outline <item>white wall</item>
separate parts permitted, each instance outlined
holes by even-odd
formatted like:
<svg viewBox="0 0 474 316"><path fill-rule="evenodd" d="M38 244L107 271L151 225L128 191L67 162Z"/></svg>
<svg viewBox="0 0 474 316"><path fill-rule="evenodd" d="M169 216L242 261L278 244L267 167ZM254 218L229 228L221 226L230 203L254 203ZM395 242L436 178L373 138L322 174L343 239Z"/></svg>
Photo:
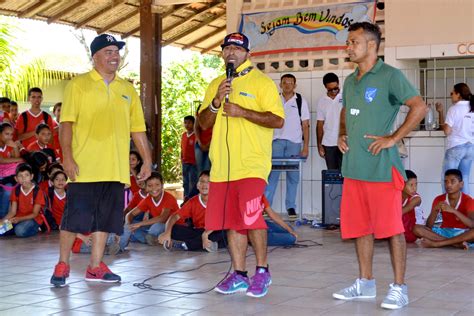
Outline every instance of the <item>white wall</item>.
<svg viewBox="0 0 474 316"><path fill-rule="evenodd" d="M316 134L315 130L316 126L316 105L320 97L326 93L322 80L323 76L330 71L314 71L310 72L295 72L291 73L297 78L297 90L308 102L311 115L310 130L310 148L308 160L303 164L303 173L296 199L297 203L297 212L299 212L300 206L300 200L299 202L301 183L303 188L303 213L319 218L321 218L321 171L327 168L325 162L319 155L317 149ZM273 202L273 207L276 211L280 211L286 214L285 199L286 188L285 175L283 171ZM351 70L346 71L341 70L337 71L331 71L338 75L340 79L340 85L342 86L345 77L353 71ZM270 73L269 75L276 83L279 87L280 77L283 73Z"/></svg>

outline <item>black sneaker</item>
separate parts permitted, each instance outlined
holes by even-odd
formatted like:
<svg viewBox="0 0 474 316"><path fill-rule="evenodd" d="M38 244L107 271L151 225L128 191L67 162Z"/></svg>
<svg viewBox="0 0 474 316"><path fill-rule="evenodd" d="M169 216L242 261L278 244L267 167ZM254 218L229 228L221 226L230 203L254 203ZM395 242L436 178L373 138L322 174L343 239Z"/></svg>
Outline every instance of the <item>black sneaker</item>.
<svg viewBox="0 0 474 316"><path fill-rule="evenodd" d="M287 208L288 217L291 219L296 219L297 217L297 216L296 212L294 208L289 208L288 210Z"/></svg>

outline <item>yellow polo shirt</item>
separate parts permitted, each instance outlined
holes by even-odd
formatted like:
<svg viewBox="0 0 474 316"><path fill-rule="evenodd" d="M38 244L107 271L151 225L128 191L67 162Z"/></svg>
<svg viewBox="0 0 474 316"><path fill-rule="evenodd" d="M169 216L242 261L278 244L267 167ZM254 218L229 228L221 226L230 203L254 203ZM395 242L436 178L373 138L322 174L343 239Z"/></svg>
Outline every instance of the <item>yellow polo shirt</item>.
<svg viewBox="0 0 474 316"><path fill-rule="evenodd" d="M126 184L130 182L129 158L130 138L130 132L142 132L146 131L143 112L139 98L132 84L116 76L108 86L100 75L95 69L87 73L77 76L68 83L65 89L61 113L61 122L72 122L72 149L73 157L79 167L79 174L76 178L76 182L95 182L116 181Z"/></svg>
<svg viewBox="0 0 474 316"><path fill-rule="evenodd" d="M223 116L222 106L217 114L212 137L209 156L212 164L210 181L219 182L232 181L247 178L260 178L266 181L271 170L272 143L273 129L260 126L243 118L235 118ZM234 78L232 82L232 92L229 97L230 102L235 103L244 108L260 112L270 112L284 119L284 109L275 83L258 69L254 68L251 72L241 77ZM209 106L216 94L220 84L225 78L225 74L212 81L208 88L200 112ZM248 59L236 70L238 72L252 65ZM226 132L227 136L230 158L227 151Z"/></svg>

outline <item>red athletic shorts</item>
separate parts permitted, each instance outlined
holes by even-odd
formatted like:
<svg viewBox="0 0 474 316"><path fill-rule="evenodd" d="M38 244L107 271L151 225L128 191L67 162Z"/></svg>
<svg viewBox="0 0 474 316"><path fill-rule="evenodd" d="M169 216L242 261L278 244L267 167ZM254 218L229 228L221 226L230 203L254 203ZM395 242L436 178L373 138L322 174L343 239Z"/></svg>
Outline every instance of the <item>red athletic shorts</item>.
<svg viewBox="0 0 474 316"><path fill-rule="evenodd" d="M234 181L226 182L210 182L208 200L206 209L205 226L206 230L222 230L228 229L235 230L243 234L247 234L247 230L262 229L268 228L263 217L263 211L262 198L266 184L265 180L258 178L247 178Z"/></svg>
<svg viewBox="0 0 474 316"><path fill-rule="evenodd" d="M392 167L392 182L370 182L345 178L344 180L341 204L341 234L343 239L356 238L373 234L375 238L380 239L390 237L404 232L404 228L402 220L402 192L404 185L404 179L396 169Z"/></svg>

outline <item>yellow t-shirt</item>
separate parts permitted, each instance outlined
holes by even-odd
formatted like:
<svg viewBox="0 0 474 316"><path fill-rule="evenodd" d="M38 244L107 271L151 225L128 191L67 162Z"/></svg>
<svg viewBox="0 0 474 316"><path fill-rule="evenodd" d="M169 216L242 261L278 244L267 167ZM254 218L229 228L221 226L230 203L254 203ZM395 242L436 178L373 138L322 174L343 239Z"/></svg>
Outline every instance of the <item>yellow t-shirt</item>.
<svg viewBox="0 0 474 316"><path fill-rule="evenodd" d="M212 165L210 179L214 182L232 181L247 178L260 178L266 181L271 170L271 162L273 129L260 126L243 118L235 118L223 116L221 107L216 117L209 154ZM251 72L241 77L233 78L232 83L232 92L229 96L230 102L235 103L244 108L260 112L270 112L284 119L284 110L275 83L266 75L255 68ZM202 111L209 106L216 94L219 85L225 78L225 74L212 81L207 90L203 103ZM251 65L248 59L236 71L241 71ZM228 132L228 142L230 157L228 156L226 138ZM230 159L230 172L227 166Z"/></svg>
<svg viewBox="0 0 474 316"><path fill-rule="evenodd" d="M64 98L61 113L61 122L72 122L72 155L79 167L79 174L76 178L76 182L95 182L116 181L126 184L130 182L129 158L130 138L130 132L145 132L144 115L138 95L130 83L116 76L112 82L107 85L100 74L95 69L87 73L77 76L68 83L65 89Z"/></svg>

